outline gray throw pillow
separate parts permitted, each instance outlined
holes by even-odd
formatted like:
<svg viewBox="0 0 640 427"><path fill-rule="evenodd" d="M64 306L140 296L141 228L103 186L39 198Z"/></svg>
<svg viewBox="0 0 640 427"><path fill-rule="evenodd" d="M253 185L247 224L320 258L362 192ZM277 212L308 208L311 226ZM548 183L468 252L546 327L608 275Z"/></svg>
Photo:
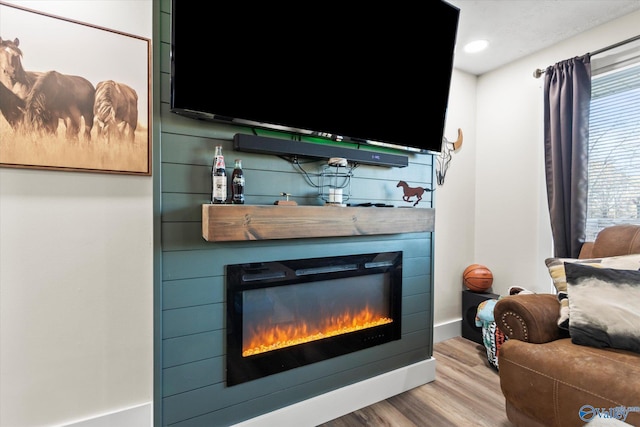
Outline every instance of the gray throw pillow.
<svg viewBox="0 0 640 427"><path fill-rule="evenodd" d="M567 282L567 294L569 302L569 331L573 343L601 348L613 348L627 350L640 353L640 271L600 268L588 265L575 263L565 263L565 267Z"/></svg>

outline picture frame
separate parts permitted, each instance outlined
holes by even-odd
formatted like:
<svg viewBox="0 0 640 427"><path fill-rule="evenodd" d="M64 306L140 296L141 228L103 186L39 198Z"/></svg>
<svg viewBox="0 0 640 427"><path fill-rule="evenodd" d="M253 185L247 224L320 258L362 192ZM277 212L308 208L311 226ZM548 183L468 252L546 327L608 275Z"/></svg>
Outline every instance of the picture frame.
<svg viewBox="0 0 640 427"><path fill-rule="evenodd" d="M0 167L42 169L151 176L151 44L150 39L45 13L0 1L0 134Z"/></svg>

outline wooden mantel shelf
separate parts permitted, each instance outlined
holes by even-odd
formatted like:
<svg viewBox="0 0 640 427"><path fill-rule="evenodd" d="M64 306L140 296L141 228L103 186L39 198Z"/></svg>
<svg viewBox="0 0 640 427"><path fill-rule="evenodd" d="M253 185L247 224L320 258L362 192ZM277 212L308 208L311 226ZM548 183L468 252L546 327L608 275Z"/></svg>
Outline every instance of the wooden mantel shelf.
<svg viewBox="0 0 640 427"><path fill-rule="evenodd" d="M205 240L211 242L331 237L425 232L434 231L435 210L431 208L350 207L310 206L244 205L225 205L203 204L202 209L202 232Z"/></svg>

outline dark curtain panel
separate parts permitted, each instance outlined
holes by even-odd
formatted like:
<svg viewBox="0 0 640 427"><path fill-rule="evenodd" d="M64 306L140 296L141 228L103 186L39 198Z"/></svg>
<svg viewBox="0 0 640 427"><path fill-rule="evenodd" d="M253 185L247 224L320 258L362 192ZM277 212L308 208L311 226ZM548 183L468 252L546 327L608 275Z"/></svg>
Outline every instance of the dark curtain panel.
<svg viewBox="0 0 640 427"><path fill-rule="evenodd" d="M544 102L544 133L546 182L555 256L576 258L585 239L587 207L587 177L589 109L591 96L591 77L590 54L563 61L549 67L545 71Z"/></svg>

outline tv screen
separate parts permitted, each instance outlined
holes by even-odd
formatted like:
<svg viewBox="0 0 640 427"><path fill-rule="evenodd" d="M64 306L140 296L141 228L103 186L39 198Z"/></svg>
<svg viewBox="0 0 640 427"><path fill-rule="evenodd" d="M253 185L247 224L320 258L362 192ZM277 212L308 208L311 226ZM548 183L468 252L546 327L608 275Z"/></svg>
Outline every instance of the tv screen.
<svg viewBox="0 0 640 427"><path fill-rule="evenodd" d="M171 111L189 117L235 124L252 129L267 129L357 143L388 146L397 149L421 153L436 153L441 149L447 108L459 14L459 9L444 1L421 2L413 6L390 3L368 4L365 9L325 3L301 6L268 3L244 4L223 4L210 13L195 2L172 0Z"/></svg>

